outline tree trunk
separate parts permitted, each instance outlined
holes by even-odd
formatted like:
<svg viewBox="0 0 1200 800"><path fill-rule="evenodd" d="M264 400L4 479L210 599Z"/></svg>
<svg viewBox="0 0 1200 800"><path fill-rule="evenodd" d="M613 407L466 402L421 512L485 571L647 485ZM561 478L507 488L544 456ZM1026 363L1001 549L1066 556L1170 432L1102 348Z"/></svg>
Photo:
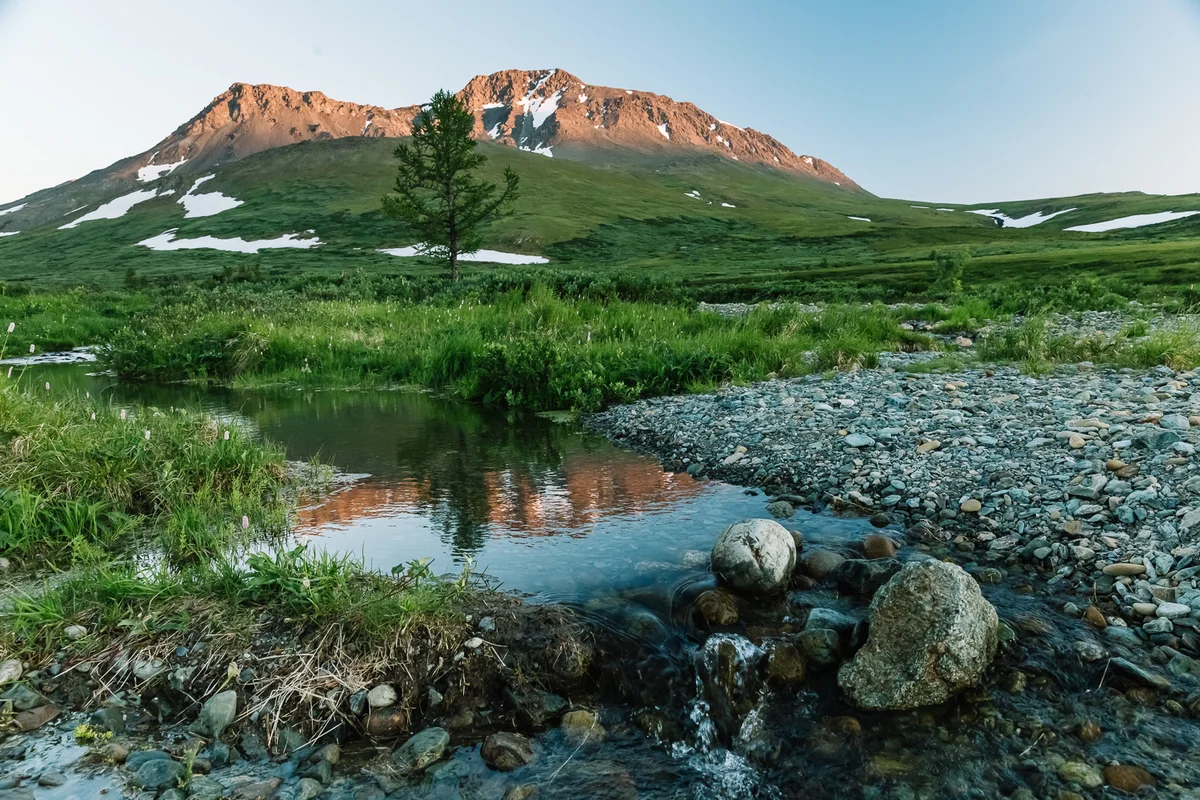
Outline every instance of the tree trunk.
<svg viewBox="0 0 1200 800"><path fill-rule="evenodd" d="M460 271L458 261L458 253L456 245L451 245L449 255L450 275L452 282L457 282L460 278Z"/></svg>

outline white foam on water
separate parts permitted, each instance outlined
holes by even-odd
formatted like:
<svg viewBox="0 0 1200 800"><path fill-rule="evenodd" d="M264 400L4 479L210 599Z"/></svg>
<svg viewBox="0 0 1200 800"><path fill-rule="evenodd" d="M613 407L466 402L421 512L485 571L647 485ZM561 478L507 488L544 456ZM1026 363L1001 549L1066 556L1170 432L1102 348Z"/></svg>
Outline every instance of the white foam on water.
<svg viewBox="0 0 1200 800"><path fill-rule="evenodd" d="M968 210L968 213L978 214L1002 221L1004 228L1030 228L1055 217L1077 210L1074 207L1044 215L1041 211L1018 218L1012 218L996 209L986 209Z"/></svg>
<svg viewBox="0 0 1200 800"><path fill-rule="evenodd" d="M139 169L137 175L137 180L141 182L150 182L158 179L170 173L187 162L187 158L175 163L158 165L149 164Z"/></svg>
<svg viewBox="0 0 1200 800"><path fill-rule="evenodd" d="M661 135L669 141L671 137L669 132L667 123L663 123L657 126L657 127Z"/></svg>
<svg viewBox="0 0 1200 800"><path fill-rule="evenodd" d="M19 231L13 231L9 232L0 232L0 238L14 236L19 234Z"/></svg>
<svg viewBox="0 0 1200 800"><path fill-rule="evenodd" d="M83 222L106 219L116 219L122 217L134 206L155 198L159 194L151 188L145 190L138 190L110 201L100 206L96 209L64 225L60 226L58 230L71 229L76 227ZM173 192L164 192L163 194L170 194Z"/></svg>
<svg viewBox="0 0 1200 800"><path fill-rule="evenodd" d="M27 206L27 204L24 203L0 210L0 215L4 215L12 213L19 211Z"/></svg>
<svg viewBox="0 0 1200 800"><path fill-rule="evenodd" d="M866 222L871 222L872 220L868 218L856 216L848 216L849 219Z"/></svg>
<svg viewBox="0 0 1200 800"><path fill-rule="evenodd" d="M298 234L286 234L274 239L247 241L241 238L222 239L211 236L205 236L192 239L175 239L176 229L171 229L157 236L142 241L136 244L157 251L168 251L202 249L210 249L228 252L255 253L265 249L307 249L321 245L320 238L300 239Z"/></svg>
<svg viewBox="0 0 1200 800"><path fill-rule="evenodd" d="M67 351L48 352L0 360L0 364L20 366L51 364L65 364L94 362L98 359L92 347L86 346Z"/></svg>
<svg viewBox="0 0 1200 800"><path fill-rule="evenodd" d="M543 264L549 263L549 259L539 256L508 253L500 251L483 249L473 252L459 254L459 261L470 262L508 264L512 265ZM414 245L400 248L378 249L379 253L400 257L429 256L429 250L423 245Z"/></svg>
<svg viewBox="0 0 1200 800"><path fill-rule="evenodd" d="M1112 230L1134 228L1163 223L1192 216L1200 213L1200 211L1169 211L1147 214L1133 215L1097 223L1088 224L1065 228L1066 231L1085 232L1102 232Z"/></svg>

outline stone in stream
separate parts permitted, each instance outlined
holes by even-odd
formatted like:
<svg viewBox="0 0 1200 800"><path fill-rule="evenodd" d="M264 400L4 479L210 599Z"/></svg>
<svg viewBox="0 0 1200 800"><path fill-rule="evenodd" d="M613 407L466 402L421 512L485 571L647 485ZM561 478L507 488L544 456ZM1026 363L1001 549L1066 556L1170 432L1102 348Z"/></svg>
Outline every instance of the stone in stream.
<svg viewBox="0 0 1200 800"><path fill-rule="evenodd" d="M9 701L12 705L12 709L16 711L27 711L45 705L49 702L46 698L26 685L19 684L12 687L0 695L0 701Z"/></svg>
<svg viewBox="0 0 1200 800"><path fill-rule="evenodd" d="M219 739L236 718L238 703L238 696L236 690L231 689L217 694L208 699L202 707L197 722L191 727L195 732L213 739Z"/></svg>
<svg viewBox="0 0 1200 800"><path fill-rule="evenodd" d="M1095 767L1084 762L1074 761L1066 761L1058 769L1058 775L1064 782L1077 784L1085 788L1096 788L1103 785L1103 779L1099 770Z"/></svg>
<svg viewBox="0 0 1200 800"><path fill-rule="evenodd" d="M385 708L373 710L369 713L365 721L366 732L371 736L378 738L384 738L397 735L405 729L408 723L407 714L400 708L394 706Z"/></svg>
<svg viewBox="0 0 1200 800"><path fill-rule="evenodd" d="M713 548L711 559L713 571L723 580L735 589L753 594L769 594L785 589L796 562L795 542L790 532L774 520L749 519L731 524L718 538Z"/></svg>
<svg viewBox="0 0 1200 800"><path fill-rule="evenodd" d="M1135 794L1145 787L1152 787L1156 785L1156 779L1145 769L1132 765L1109 764L1103 770L1104 781L1109 785L1126 793Z"/></svg>
<svg viewBox="0 0 1200 800"><path fill-rule="evenodd" d="M783 500L778 500L767 504L764 509L776 519L789 519L795 515L795 510L791 503Z"/></svg>
<svg viewBox="0 0 1200 800"><path fill-rule="evenodd" d="M324 791L324 787L321 782L311 778L306 777L299 780L293 790L291 796L291 800L312 800L318 796Z"/></svg>
<svg viewBox="0 0 1200 800"><path fill-rule="evenodd" d="M845 561L845 557L833 551L816 548L806 548L800 558L799 563L799 571L816 581L820 582L832 578L842 566Z"/></svg>
<svg viewBox="0 0 1200 800"><path fill-rule="evenodd" d="M490 735L485 739L481 747L480 754L486 764L493 769L505 772L510 772L528 763L532 757L532 750L529 740L520 734L505 732L498 732Z"/></svg>
<svg viewBox="0 0 1200 800"><path fill-rule="evenodd" d="M15 726L18 731L25 732L36 730L59 716L61 710L55 705L44 705L16 714L13 718L11 724Z"/></svg>
<svg viewBox="0 0 1200 800"><path fill-rule="evenodd" d="M438 727L431 727L415 735L393 752L392 759L397 768L404 773L419 772L442 757L450 739L448 732Z"/></svg>
<svg viewBox="0 0 1200 800"><path fill-rule="evenodd" d="M861 559L847 560L838 572L837 578L839 586L850 593L867 596L871 596L901 569L900 562L893 558L871 560Z"/></svg>
<svg viewBox="0 0 1200 800"><path fill-rule="evenodd" d="M766 653L744 637L731 634L717 634L710 637L696 654L697 673L704 699L708 702L712 719L718 730L727 740L736 734L742 719L757 703L761 695L762 687L759 667Z"/></svg>
<svg viewBox="0 0 1200 800"><path fill-rule="evenodd" d="M881 710L901 710L944 702L952 693L978 683L996 652L998 619L995 609L984 599L976 582L958 566L932 560L907 563L875 596L871 604L869 634L865 646L839 670L838 683L852 702L862 708Z"/></svg>
<svg viewBox="0 0 1200 800"><path fill-rule="evenodd" d="M177 785L186 772L184 765L169 759L154 759L146 761L139 766L130 781L134 787L152 790L162 790Z"/></svg>
<svg viewBox="0 0 1200 800"><path fill-rule="evenodd" d="M869 559L877 559L890 558L894 556L896 552L896 543L889 537L879 534L870 534L863 538L862 546L865 556Z"/></svg>
<svg viewBox="0 0 1200 800"><path fill-rule="evenodd" d="M710 627L724 627L738 623L739 615L736 600L731 594L721 589L713 589L703 593L695 600L695 613Z"/></svg>

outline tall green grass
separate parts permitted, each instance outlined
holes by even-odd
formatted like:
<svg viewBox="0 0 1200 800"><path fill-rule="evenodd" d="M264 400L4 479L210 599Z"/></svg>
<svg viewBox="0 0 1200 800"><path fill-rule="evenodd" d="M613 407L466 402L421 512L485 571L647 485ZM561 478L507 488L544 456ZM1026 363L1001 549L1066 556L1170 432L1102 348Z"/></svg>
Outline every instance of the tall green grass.
<svg viewBox="0 0 1200 800"><path fill-rule="evenodd" d="M288 294L259 295L242 304L215 308L208 302L179 306L119 333L103 351L102 360L124 378L139 380L207 380L257 384L272 382L333 385L415 384L440 389L464 399L541 410L564 409L590 410L643 397L687 391L691 387L801 374L812 369L865 363L876 351L928 347L929 339L900 328L886 307L834 308L815 315L792 308L760 309L743 318L727 318L686 305L590 299L566 299L545 285L510 290L495 298L464 297L455 302L406 302L296 299Z"/></svg>
<svg viewBox="0 0 1200 800"><path fill-rule="evenodd" d="M26 386L19 371L11 377L0 377L0 554L27 561L39 556L50 560L96 558L125 549L123 542L134 530L155 534L168 555L189 560L219 551L219 545L232 539L243 519L254 520L256 529L280 526L280 496L288 477L280 447L255 440L237 426L188 409L161 410L143 406L121 407L44 385Z"/></svg>

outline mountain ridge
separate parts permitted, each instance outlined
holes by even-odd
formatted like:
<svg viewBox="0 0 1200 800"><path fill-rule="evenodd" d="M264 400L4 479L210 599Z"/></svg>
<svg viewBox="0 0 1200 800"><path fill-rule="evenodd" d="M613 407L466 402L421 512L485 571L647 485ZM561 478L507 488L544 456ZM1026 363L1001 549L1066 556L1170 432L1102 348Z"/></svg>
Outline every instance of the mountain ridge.
<svg viewBox="0 0 1200 800"><path fill-rule="evenodd" d="M722 121L692 104L649 92L590 85L562 69L506 70L472 78L456 95L477 115L474 136L542 155L588 160L622 150L651 155L705 152L802 175L849 190L862 190L858 184L828 162L810 155L798 155L770 135ZM319 91L300 91L283 86L237 82L149 150L110 166L113 178L151 180L186 164L189 170L206 169L270 149L305 141L352 137L400 137L409 135L420 105L392 108L333 99Z"/></svg>

